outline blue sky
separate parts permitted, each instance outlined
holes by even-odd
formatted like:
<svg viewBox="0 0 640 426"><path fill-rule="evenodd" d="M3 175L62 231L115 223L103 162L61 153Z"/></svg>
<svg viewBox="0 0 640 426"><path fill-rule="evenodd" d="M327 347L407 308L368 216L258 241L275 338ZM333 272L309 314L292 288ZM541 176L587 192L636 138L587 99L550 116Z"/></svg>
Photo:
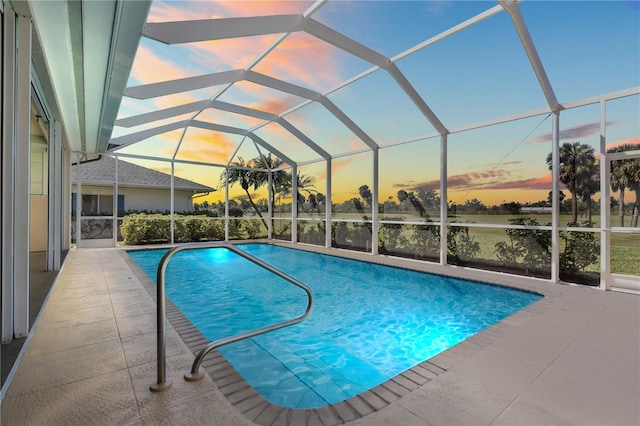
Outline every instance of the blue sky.
<svg viewBox="0 0 640 426"><path fill-rule="evenodd" d="M396 62L398 67L448 129L547 107L547 104L509 15L504 11ZM519 5L559 103L640 86L640 3L629 1L528 1ZM517 122L450 136L449 176L451 196L485 198L488 203L499 203L502 196L523 201L547 198L543 182L549 177L544 160L552 145L543 139L551 130L551 120L542 115ZM311 17L390 58L498 4L490 1L328 1ZM435 134L434 129L387 72L381 69L327 96L378 144L384 146ZM132 86L247 67L277 39L280 34L169 46L143 38L129 83ZM252 70L324 93L373 66L306 33L292 33ZM120 118L213 97L219 100L278 114L302 103L303 99L243 81L224 91L222 86L143 101L126 99L121 107ZM313 2L179 2L153 2L148 21L152 22L273 14L300 14L309 8ZM402 166L410 149L383 148L384 169L381 173L381 201L415 181L415 188L438 181L439 143L438 139L417 141L415 151L424 161L409 168ZM334 156L367 146L316 102L284 117ZM241 137L191 128L182 146L178 158L226 164L240 142ZM638 95L611 103L609 143L640 140ZM356 196L360 182L371 184L371 167L368 159L335 159L334 181L335 201ZM561 113L561 135L597 145L598 106ZM256 133L298 162L320 158L280 127L270 124ZM126 152L171 156L181 133L176 130L122 150ZM198 116L199 120L251 129L260 121L235 114L209 111ZM177 167L187 177L211 185L212 178ZM258 155L252 144L245 141L239 151L246 158ZM116 129L114 137L178 119L172 119L132 129ZM320 188L324 178L320 172L314 172Z"/></svg>

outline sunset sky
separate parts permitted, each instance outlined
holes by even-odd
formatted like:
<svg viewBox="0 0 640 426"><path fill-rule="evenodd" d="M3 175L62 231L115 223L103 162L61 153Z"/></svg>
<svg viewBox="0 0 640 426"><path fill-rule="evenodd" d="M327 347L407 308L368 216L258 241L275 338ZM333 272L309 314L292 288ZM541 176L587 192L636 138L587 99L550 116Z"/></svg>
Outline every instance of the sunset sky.
<svg viewBox="0 0 640 426"><path fill-rule="evenodd" d="M504 11L407 56L406 50L498 4L488 1L327 1L310 17L389 58L404 56L396 65L447 129L454 131L448 138L448 180L450 201L460 203L476 197L488 205L508 201L528 202L546 199L552 185L545 160L551 149L552 118L546 113L508 123L461 132L454 132L463 126L545 108L547 103L508 13ZM380 146L380 203L400 190L439 189L440 143L436 131L386 70L378 70L339 90L342 83L370 69L373 65L304 32L292 32L260 61L254 64L282 34L275 34L169 46L143 37L127 87L245 68L323 94ZM562 103L640 86L640 9L638 1L528 1L521 2L520 8L558 101ZM285 115L285 119L334 157L333 164L333 202L340 202L358 195L358 186L372 184L372 156L365 143L319 103L313 102ZM279 115L302 104L305 99L242 80L230 86L223 85L145 100L124 97L118 119L192 102L211 99ZM147 22L178 21L268 15L303 14L315 3L292 1L225 1L153 1ZM175 158L222 164L259 155L252 141L235 135L190 127L185 134ZM638 95L607 102L607 146L640 142L640 101ZM599 149L599 104L561 111L561 143L579 141ZM277 124L271 123L254 133L297 162L310 162L321 157ZM123 148L118 152L172 158L183 132L176 129ZM196 120L246 129L262 124L264 120L208 108ZM176 175L216 188L221 168L176 165ZM116 127L112 136L116 137L193 117L192 113L132 128ZM300 166L300 173L315 177L317 190L324 193L325 167L323 162ZM135 161L146 166L169 172L169 163ZM217 192L205 199L213 202L224 198L224 192ZM365 151L358 155L341 156L352 151ZM237 188L231 196L241 195Z"/></svg>

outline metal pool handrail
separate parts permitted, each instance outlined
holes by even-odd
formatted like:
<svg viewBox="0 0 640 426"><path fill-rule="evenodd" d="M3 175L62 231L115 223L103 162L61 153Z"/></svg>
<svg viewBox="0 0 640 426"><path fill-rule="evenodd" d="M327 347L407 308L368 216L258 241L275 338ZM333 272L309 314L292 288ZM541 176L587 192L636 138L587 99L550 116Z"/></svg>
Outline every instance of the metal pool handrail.
<svg viewBox="0 0 640 426"><path fill-rule="evenodd" d="M207 242L205 243L187 243L176 247L167 252L160 261L157 272L157 382L149 386L152 391L162 391L171 387L172 382L166 378L165 308L165 275L167 263L172 256L181 251L202 248L225 248L290 282L306 292L308 299L307 307L303 315L292 319L244 333L214 341L199 352L195 359L190 372L184 375L186 380L193 381L201 379L205 374L199 370L200 364L205 356L214 349L218 347L301 322L310 314L313 304L313 296L309 287L292 277L250 254L237 248L232 244L225 242Z"/></svg>

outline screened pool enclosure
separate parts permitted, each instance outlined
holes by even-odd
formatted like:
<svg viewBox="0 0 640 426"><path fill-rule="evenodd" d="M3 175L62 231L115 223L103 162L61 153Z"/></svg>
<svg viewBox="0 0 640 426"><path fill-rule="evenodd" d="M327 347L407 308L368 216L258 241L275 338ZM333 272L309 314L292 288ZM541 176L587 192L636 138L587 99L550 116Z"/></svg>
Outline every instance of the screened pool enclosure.
<svg viewBox="0 0 640 426"><path fill-rule="evenodd" d="M79 201L83 186L96 185L113 206L95 215L80 212L78 245L117 244L117 232L93 238L85 232L87 221L111 223L111 230L119 227L126 244L267 238L473 268L630 291L640 291L640 230L638 223L640 180L640 12L635 2L498 1L494 2L371 1L263 2L152 2L110 141L97 152L172 175L165 208L140 213L119 204L118 165L112 171L112 181L72 182ZM216 190L193 198L194 211L179 211L174 201L174 178L183 178ZM78 153L77 162L96 154Z"/></svg>

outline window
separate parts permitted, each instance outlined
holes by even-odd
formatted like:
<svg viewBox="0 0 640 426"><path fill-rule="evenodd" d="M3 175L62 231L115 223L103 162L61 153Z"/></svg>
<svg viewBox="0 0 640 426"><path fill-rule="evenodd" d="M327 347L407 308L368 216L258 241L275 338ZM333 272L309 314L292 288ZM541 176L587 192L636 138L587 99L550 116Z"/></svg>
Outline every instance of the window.
<svg viewBox="0 0 640 426"><path fill-rule="evenodd" d="M105 195L83 194L82 197L81 216L113 216L113 195ZM120 194L118 197L118 216L124 216L125 208L125 200L124 195ZM77 193L72 193L72 213L76 212Z"/></svg>

